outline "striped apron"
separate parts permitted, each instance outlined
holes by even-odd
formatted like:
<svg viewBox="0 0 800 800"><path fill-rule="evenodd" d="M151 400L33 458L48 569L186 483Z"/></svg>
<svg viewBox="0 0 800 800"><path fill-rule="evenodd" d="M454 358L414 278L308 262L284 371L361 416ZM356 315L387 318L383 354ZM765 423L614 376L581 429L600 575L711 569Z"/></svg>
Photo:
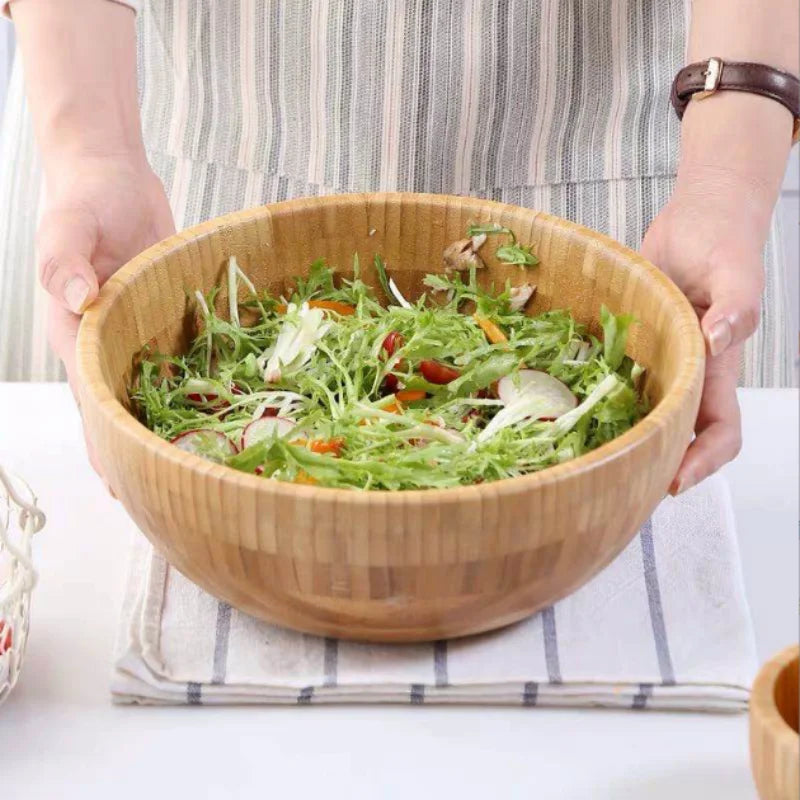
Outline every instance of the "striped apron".
<svg viewBox="0 0 800 800"><path fill-rule="evenodd" d="M607 233L634 248L674 187L679 126L668 100L671 77L683 63L688 0L171 0L145 0L138 19L142 121L151 164L164 181L179 229L235 209L298 196L364 190L408 190L476 195L548 211ZM17 64L12 81L0 152L0 380L60 379L63 372L45 344L46 299L36 285L32 242L41 203L39 172ZM779 235L774 226L765 253L768 274L761 328L747 344L741 372L742 384L763 386L788 385L794 381L785 317L785 287Z"/></svg>

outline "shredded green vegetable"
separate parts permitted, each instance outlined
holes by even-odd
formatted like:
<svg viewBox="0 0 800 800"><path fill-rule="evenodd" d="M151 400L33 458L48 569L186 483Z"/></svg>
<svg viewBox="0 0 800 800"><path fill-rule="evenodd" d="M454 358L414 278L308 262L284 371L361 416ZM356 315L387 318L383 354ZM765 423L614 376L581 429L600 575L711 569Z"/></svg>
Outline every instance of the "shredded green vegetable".
<svg viewBox="0 0 800 800"><path fill-rule="evenodd" d="M143 351L130 394L141 421L160 436L207 457L265 478L347 488L398 490L467 485L526 474L578 456L624 433L647 412L646 400L636 391L642 369L623 353L632 318L602 310L603 342L592 336L564 310L529 316L514 305L514 293L508 284L500 293L479 288L475 273L426 276L427 294L412 304L401 296L380 258L375 258L382 298L361 279L357 258L349 279L317 260L287 299L258 295L232 258L227 280L228 318L215 311L216 292L197 297L199 330L187 355L173 356ZM512 235L501 260L524 267L537 262L529 247L518 244ZM510 234L506 229L475 229L468 234ZM503 338L491 342L487 320ZM531 369L545 373L561 383L532 374Z"/></svg>

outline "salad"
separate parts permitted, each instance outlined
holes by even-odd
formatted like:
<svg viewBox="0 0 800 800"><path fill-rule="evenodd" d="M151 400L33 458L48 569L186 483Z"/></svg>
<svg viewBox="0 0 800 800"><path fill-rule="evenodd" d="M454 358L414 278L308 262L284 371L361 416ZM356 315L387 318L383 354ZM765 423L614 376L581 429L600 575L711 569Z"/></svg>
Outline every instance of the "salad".
<svg viewBox="0 0 800 800"><path fill-rule="evenodd" d="M214 310L220 287L207 295L197 292L197 334L187 354L173 357L145 348L135 369L130 394L136 414L150 429L179 448L268 479L338 488L400 490L461 486L524 475L576 457L624 433L647 412L647 402L638 390L643 369L624 354L631 317L601 310L602 342L593 336L566 311L551 311L528 317L523 311L536 290L530 283L487 290L479 287L480 251L490 235L506 240L494 253L511 271L532 269L538 263L530 248L518 243L509 229L476 226L444 252L445 272L425 277L426 293L414 303L403 297L379 255L374 258L381 289L378 293L363 281L357 256L349 278L319 260L284 298L257 291L233 257L228 264L226 314Z"/></svg>

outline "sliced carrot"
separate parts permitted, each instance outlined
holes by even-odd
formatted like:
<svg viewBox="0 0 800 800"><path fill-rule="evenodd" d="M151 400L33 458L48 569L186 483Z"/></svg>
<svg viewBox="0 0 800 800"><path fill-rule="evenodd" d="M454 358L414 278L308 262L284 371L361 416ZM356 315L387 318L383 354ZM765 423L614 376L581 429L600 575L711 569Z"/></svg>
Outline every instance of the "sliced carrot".
<svg viewBox="0 0 800 800"><path fill-rule="evenodd" d="M296 439L291 442L292 445L297 446L308 447L312 452L320 454L326 454L330 453L339 456L345 443L344 438L335 438L327 440L318 439L309 441L305 439Z"/></svg>
<svg viewBox="0 0 800 800"><path fill-rule="evenodd" d="M319 482L306 472L301 470L297 474L294 481L295 483L307 485L315 485Z"/></svg>
<svg viewBox="0 0 800 800"><path fill-rule="evenodd" d="M320 454L332 453L336 456L340 455L345 443L344 439L340 438L336 438L328 440L312 440L310 443L310 447L311 451Z"/></svg>
<svg viewBox="0 0 800 800"><path fill-rule="evenodd" d="M351 316L355 314L356 308L350 305L336 301L318 300L312 300L308 302L309 308L315 308L332 311L336 312L344 316ZM273 309L279 314L284 314L287 310L286 304L276 304Z"/></svg>
<svg viewBox="0 0 800 800"><path fill-rule="evenodd" d="M383 405L378 406L379 410L393 414L402 414L404 410L401 403L397 400L397 394L391 400L391 401ZM366 425L371 424L373 420L369 418L362 418L358 425Z"/></svg>
<svg viewBox="0 0 800 800"><path fill-rule="evenodd" d="M427 394L424 390L400 390L395 395L397 401L409 403L421 400L426 398Z"/></svg>
<svg viewBox="0 0 800 800"><path fill-rule="evenodd" d="M315 301L313 300L308 303L311 308L316 308L333 311L345 316L351 316L355 314L356 309L351 305L336 301L331 301L321 300Z"/></svg>
<svg viewBox="0 0 800 800"><path fill-rule="evenodd" d="M490 320L476 313L472 315L476 322L484 332L491 343L497 344L509 341L506 336L498 326Z"/></svg>

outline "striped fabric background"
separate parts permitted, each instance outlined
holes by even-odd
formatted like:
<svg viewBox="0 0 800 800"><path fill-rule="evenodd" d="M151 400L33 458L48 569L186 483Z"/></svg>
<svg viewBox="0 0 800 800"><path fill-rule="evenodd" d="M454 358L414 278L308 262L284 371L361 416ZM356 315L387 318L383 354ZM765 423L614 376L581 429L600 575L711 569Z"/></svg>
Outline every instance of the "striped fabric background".
<svg viewBox="0 0 800 800"><path fill-rule="evenodd" d="M542 209L574 219L637 248L649 222L670 195L677 163L678 124L668 104L670 79L683 62L687 0L247 0L144 0L139 17L141 99L144 134L152 164L165 183L179 229L230 210L301 195L366 190L411 190L473 194ZM0 380L58 379L62 372L46 346L45 299L35 285L32 243L41 201L39 171L22 94L22 75L15 69L0 147ZM793 381L786 325L783 271L776 232L766 250L769 272L762 328L748 345L741 378L748 385L785 385Z"/></svg>

